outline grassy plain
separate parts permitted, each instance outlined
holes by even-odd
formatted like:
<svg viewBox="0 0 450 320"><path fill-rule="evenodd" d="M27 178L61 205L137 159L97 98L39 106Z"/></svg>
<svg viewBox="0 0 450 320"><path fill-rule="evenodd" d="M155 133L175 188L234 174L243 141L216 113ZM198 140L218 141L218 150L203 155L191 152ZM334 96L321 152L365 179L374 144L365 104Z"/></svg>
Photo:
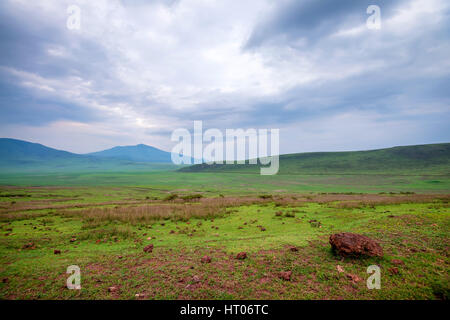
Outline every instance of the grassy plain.
<svg viewBox="0 0 450 320"><path fill-rule="evenodd" d="M395 176L359 175L333 176L315 175L262 177L258 175L161 172L144 174L83 174L9 177L10 186L0 187L0 299L447 299L449 294L449 242L450 219L448 177L442 176ZM381 243L385 253L383 258L343 259L332 254L328 240L330 234L345 231L365 234ZM380 265L382 278L381 290L367 290L367 267L374 264ZM66 270L69 265L78 265L81 270L81 290L69 290L65 287L67 277ZM246 251L249 257L243 261L235 259L236 253ZM280 272L293 271L290 281L283 280ZM142 252L149 243L155 245L152 253ZM205 254L212 258L211 263L200 263ZM297 247L298 251L290 251L291 246Z"/></svg>

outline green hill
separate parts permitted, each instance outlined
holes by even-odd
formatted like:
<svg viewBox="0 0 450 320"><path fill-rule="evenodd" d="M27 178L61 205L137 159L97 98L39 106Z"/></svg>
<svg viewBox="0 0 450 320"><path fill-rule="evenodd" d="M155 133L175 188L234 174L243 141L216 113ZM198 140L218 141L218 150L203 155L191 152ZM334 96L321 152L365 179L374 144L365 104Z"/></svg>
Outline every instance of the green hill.
<svg viewBox="0 0 450 320"><path fill-rule="evenodd" d="M279 174L354 174L373 173L377 174L388 173L403 173L412 174L441 173L450 174L450 143L438 144L396 147L384 149L365 151L339 152L319 152L281 155L280 160ZM259 173L260 165L249 165L251 164L239 165L202 164L186 167L179 170L183 172L225 172L248 173Z"/></svg>

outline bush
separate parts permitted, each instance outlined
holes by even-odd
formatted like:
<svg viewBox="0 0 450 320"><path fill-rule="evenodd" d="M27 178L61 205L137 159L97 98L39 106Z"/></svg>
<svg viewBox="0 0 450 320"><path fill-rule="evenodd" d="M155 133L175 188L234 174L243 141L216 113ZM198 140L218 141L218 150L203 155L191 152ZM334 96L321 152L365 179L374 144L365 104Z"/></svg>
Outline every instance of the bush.
<svg viewBox="0 0 450 320"><path fill-rule="evenodd" d="M171 194L167 196L162 200L167 201L172 201L178 198L178 195L176 194Z"/></svg>
<svg viewBox="0 0 450 320"><path fill-rule="evenodd" d="M190 194L192 195L188 195L181 197L181 198L186 201L198 200L202 198L204 196L201 194Z"/></svg>

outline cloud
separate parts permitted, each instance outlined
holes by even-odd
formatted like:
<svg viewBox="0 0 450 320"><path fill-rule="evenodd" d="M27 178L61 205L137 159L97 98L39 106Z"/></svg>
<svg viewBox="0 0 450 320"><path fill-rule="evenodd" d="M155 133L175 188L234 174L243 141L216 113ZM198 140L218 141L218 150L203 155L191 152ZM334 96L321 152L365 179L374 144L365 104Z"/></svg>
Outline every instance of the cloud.
<svg viewBox="0 0 450 320"><path fill-rule="evenodd" d="M158 0L40 1L11 0L0 3L0 113L1 135L37 141L64 149L89 152L119 144L147 143L167 150L171 148L170 133L181 126L192 130L193 120L204 120L204 128L280 128L283 139L281 152L309 151L330 149L352 149L363 146L362 137L372 137L368 144L378 146L448 141L450 133L444 126L449 118L450 41L450 6L445 0L377 1L381 9L382 27L377 31L366 29L368 1L301 0L261 1ZM81 30L70 30L66 28L67 7L75 3L81 10ZM359 142L348 138L357 135ZM305 145L305 139L316 140ZM419 134L407 134L411 130Z"/></svg>

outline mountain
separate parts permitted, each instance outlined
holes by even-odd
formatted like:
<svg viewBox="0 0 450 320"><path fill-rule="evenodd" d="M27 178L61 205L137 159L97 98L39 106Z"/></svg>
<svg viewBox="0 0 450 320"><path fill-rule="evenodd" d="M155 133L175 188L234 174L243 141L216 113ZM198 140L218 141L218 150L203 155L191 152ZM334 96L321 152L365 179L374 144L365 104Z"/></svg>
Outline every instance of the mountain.
<svg viewBox="0 0 450 320"><path fill-rule="evenodd" d="M47 147L41 144L28 142L14 139L0 138L0 163L5 164L32 164L36 162L43 161L66 160L83 159L83 156Z"/></svg>
<svg viewBox="0 0 450 320"><path fill-rule="evenodd" d="M160 151L154 153L154 162L150 162L144 163L125 159L115 158L109 158L101 155L86 155L76 154L47 147L41 144L28 142L14 139L0 138L0 173L15 172L54 172L95 171L99 172L106 171L151 171L164 169L165 170L172 170L178 168L171 163L167 163L167 158L160 157L164 152L157 149L146 146L145 151L149 148ZM127 147L117 147L121 149ZM160 159L166 161L159 161Z"/></svg>
<svg viewBox="0 0 450 320"><path fill-rule="evenodd" d="M163 151L159 149L144 144L140 144L135 146L120 146L109 149L102 151L87 154L87 155L96 157L105 158L111 158L136 162L168 163L172 163L171 157L171 153Z"/></svg>
<svg viewBox="0 0 450 320"><path fill-rule="evenodd" d="M371 174L375 173L379 174L396 172L409 174L440 173L450 174L450 143L444 143L442 144L435 144L397 147L366 151L338 152L321 152L290 154L280 156L279 174L350 174L355 173L362 174L366 173ZM260 165L215 164L211 165L205 164L201 164L182 168L178 171L187 172L224 172L247 173L259 173Z"/></svg>

